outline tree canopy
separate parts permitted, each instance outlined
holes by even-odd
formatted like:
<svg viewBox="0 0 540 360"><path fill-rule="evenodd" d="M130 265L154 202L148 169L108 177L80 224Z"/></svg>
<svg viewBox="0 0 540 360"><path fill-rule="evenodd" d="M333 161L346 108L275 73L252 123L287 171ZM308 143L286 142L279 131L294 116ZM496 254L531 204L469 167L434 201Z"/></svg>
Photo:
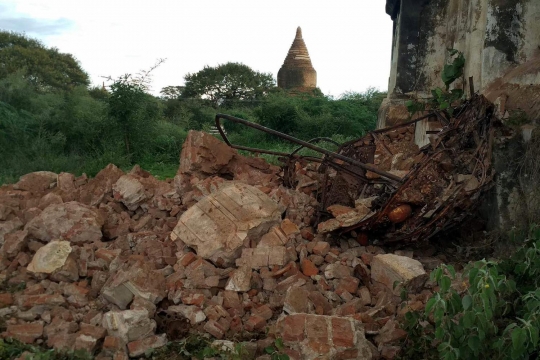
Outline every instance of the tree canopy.
<svg viewBox="0 0 540 360"><path fill-rule="evenodd" d="M65 90L74 88L81 85L88 86L89 82L88 76L79 63L71 54L61 53L55 48L48 48L36 39L29 38L22 34L6 31L0 31L0 78L4 78L8 75L18 72L22 72L26 79L39 90L48 91L58 89Z"/></svg>
<svg viewBox="0 0 540 360"><path fill-rule="evenodd" d="M208 99L216 106L235 100L254 100L262 97L275 87L275 82L272 75L268 73L263 73L255 71L246 65L239 63L230 62L216 67L206 66L198 72L193 74L189 73L185 76L185 88L182 92L182 97L186 98L190 97Z"/></svg>

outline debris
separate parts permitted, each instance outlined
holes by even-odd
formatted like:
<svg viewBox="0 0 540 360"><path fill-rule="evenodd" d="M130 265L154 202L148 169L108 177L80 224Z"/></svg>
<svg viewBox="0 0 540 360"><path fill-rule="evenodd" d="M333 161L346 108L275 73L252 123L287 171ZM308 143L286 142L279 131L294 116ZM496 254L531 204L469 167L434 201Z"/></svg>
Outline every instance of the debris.
<svg viewBox="0 0 540 360"><path fill-rule="evenodd" d="M196 249L197 255L210 260L221 266L232 265L236 259L240 257L242 246L247 243L257 240L273 226L279 223L283 211L282 207L259 190L251 186L239 182L235 182L204 198L185 212L180 218L171 235L172 241L180 241Z"/></svg>
<svg viewBox="0 0 540 360"><path fill-rule="evenodd" d="M323 179L312 176L319 185L315 189L320 195L319 219L317 227L320 234L339 230L343 233L355 230L374 235L383 242L411 241L426 240L443 229L447 229L463 220L479 203L479 198L492 184L494 173L491 161L491 148L494 136L494 106L481 95L475 95L455 111L455 116L447 119L442 112L436 111L412 121L384 129L373 131L362 138L342 144L335 153L312 144L326 139L316 139L306 142L247 121L222 114L216 115L216 124L221 126L220 120L224 119L263 131L301 146L290 154L236 146L231 144L224 133L220 133L227 144L234 148L281 156L286 162L284 169L284 182L292 187L299 183L297 167L304 167L302 178L308 170L303 164L308 160L320 163L318 170L324 173ZM415 123L426 118L432 118L441 123L441 129L431 137L431 143L420 149L414 143ZM297 154L301 148L308 148L324 156L319 158L311 156L302 157ZM328 219L329 212L333 217Z"/></svg>
<svg viewBox="0 0 540 360"><path fill-rule="evenodd" d="M365 337L363 327L360 322L350 318L329 316L296 314L281 317L276 324L278 334L283 340L285 345L298 352L297 359L317 359L322 357L330 359L371 359L372 355L371 350Z"/></svg>
<svg viewBox="0 0 540 360"><path fill-rule="evenodd" d="M64 266L69 255L72 251L69 241L51 241L50 243L38 249L31 262L28 266L27 270L34 273L43 273L50 274Z"/></svg>
<svg viewBox="0 0 540 360"><path fill-rule="evenodd" d="M420 149L413 143L414 122L375 132L340 146L338 152L321 151L322 157L278 153L286 163L282 168L266 163L264 159L247 157L210 135L190 130L182 151L179 171L174 180L159 181L136 165L127 175L111 163L92 179L64 173L34 173L23 176L17 185L0 186L0 282L5 285L0 292L0 322L5 322L7 329L0 337L11 336L27 342L65 350L83 349L101 359L141 357L147 351L198 332L226 342L242 334L248 340L261 339L250 345L252 357L258 356L279 337L285 342L283 351L292 359L370 359L379 355L394 356L403 333L396 322L406 309L421 309L431 291L424 268L431 270L441 262L432 253L402 250L391 253L375 244L425 239L466 217L492 180L489 144L493 135L492 106L477 95L443 124L430 145ZM411 299L404 308L398 306L400 285L408 288ZM317 152L315 141L298 144Z"/></svg>
<svg viewBox="0 0 540 360"><path fill-rule="evenodd" d="M383 284L398 294L402 286L404 286L409 290L415 292L421 289L428 277L422 265L419 261L403 256L392 254L376 255L371 262L371 277L373 280ZM396 281L399 286L396 286Z"/></svg>
<svg viewBox="0 0 540 360"><path fill-rule="evenodd" d="M69 202L61 204L53 204L44 209L42 212L25 225L25 229L34 238L46 242L56 239L63 239L75 244L82 243L88 243L101 240L102 236L101 228L104 222L100 214L94 209L89 206L76 202Z"/></svg>

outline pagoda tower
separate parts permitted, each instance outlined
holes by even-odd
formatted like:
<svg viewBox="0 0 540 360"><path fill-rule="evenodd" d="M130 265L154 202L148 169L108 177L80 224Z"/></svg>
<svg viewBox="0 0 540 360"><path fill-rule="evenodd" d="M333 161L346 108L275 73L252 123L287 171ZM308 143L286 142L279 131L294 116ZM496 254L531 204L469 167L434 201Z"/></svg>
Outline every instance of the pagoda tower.
<svg viewBox="0 0 540 360"><path fill-rule="evenodd" d="M317 75L315 70L312 65L310 57L305 43L302 37L302 32L300 27L297 27L296 36L291 46L283 64L278 73L278 87L285 89L306 90L310 90L316 88L317 84Z"/></svg>

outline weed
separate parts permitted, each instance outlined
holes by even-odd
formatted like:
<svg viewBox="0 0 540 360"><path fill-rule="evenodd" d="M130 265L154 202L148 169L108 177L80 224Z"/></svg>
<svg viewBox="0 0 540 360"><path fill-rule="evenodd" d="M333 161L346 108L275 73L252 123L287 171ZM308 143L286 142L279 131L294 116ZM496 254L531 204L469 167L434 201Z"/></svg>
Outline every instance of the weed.
<svg viewBox="0 0 540 360"><path fill-rule="evenodd" d="M426 302L425 313L410 312L405 315L404 327L408 334L403 350L402 357L408 359L422 358L427 359L442 359L449 360L482 358L501 359L526 359L538 357L540 341L540 227L532 227L529 239L511 258L499 262L483 260L470 263L465 269L461 278L457 276L452 266L446 265L436 269L431 274L431 279L437 283L440 289Z"/></svg>

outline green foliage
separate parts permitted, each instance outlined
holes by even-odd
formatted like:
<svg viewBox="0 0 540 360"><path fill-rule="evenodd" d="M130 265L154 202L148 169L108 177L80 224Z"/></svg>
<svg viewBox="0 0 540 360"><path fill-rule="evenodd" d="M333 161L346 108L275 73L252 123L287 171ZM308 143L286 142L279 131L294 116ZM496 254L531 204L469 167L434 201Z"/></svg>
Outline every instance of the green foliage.
<svg viewBox="0 0 540 360"><path fill-rule="evenodd" d="M14 359L20 357L23 353L28 352L24 360L91 360L93 357L87 352L83 350L79 350L66 352L61 352L54 350L47 350L40 347L25 344L13 339L0 339L0 359Z"/></svg>
<svg viewBox="0 0 540 360"><path fill-rule="evenodd" d="M271 75L259 73L242 64L230 63L213 68L207 67L195 74L188 74L186 86L169 86L163 89L160 98L149 95L151 72L165 60L159 59L154 66L133 76L128 74L112 80L112 85L106 89L102 86L87 88L87 76L72 56L45 47L37 41L24 36L0 31L0 184L15 182L22 175L30 172L44 170L93 176L110 162L126 170L137 163L162 178L171 177L176 173L182 144L189 130L209 130L214 124L217 111L259 123L306 140L316 137L331 137L341 142L363 134L375 127L378 108L384 94L371 89L364 93L347 93L336 99L323 95L318 89L310 93L291 94L276 88ZM290 152L296 147L227 121L224 126L232 141L253 146ZM336 145L324 144L334 150ZM275 158L265 157L275 163Z"/></svg>
<svg viewBox="0 0 540 360"><path fill-rule="evenodd" d="M318 137L330 137L336 134L341 134L351 137L358 137L375 128L378 108L382 99L379 92L369 89L365 94L353 93L344 94L341 98L335 99L325 96L298 96L292 97L285 94L270 95L264 103L253 111L259 123L265 126L291 135L306 140Z"/></svg>
<svg viewBox="0 0 540 360"><path fill-rule="evenodd" d="M271 360L288 360L290 359L288 355L284 353L283 354L284 346L283 341L281 338L277 338L272 346L269 346L264 349L266 354L268 354L271 356Z"/></svg>
<svg viewBox="0 0 540 360"><path fill-rule="evenodd" d="M539 354L540 306L540 228L536 227L532 229L530 239L510 259L500 262L482 260L469 264L465 269L461 280L457 278L453 267L449 266L440 267L432 272L431 279L437 283L440 289L427 302L424 314L410 312L406 314L405 328L409 334L404 356L411 359L415 358L468 359L484 358L499 359L524 359L537 358ZM460 280L467 289L460 292L451 284Z"/></svg>
<svg viewBox="0 0 540 360"><path fill-rule="evenodd" d="M463 75L463 71L465 63L465 59L463 53L457 50L453 49L448 49L450 56L454 58L451 64L445 64L441 77L446 87L447 92L449 87L454 81L458 79Z"/></svg>
<svg viewBox="0 0 540 360"><path fill-rule="evenodd" d="M89 83L88 75L83 71L78 62L71 54L60 53L57 48L47 48L42 43L37 40L29 38L25 35L7 31L0 31L0 79L6 77L11 74L22 72L30 84L40 91L63 90L73 89L78 86L87 86Z"/></svg>
<svg viewBox="0 0 540 360"><path fill-rule="evenodd" d="M111 94L108 100L110 118L114 121L113 123L116 128L121 134L128 158L139 159L145 151L148 141L153 135L155 131L156 120L159 115L159 108L153 98L144 92L143 88L138 84L131 81L129 74L117 80L110 86Z"/></svg>
<svg viewBox="0 0 540 360"><path fill-rule="evenodd" d="M464 54L454 49L449 49L450 57L454 59L451 64L445 64L441 77L446 87L445 91L439 87L431 91L432 98L427 100L428 103L416 100L408 100L405 104L411 116L418 112L424 111L428 108L445 111L452 117L455 108L454 103L459 100L463 99L464 93L462 89L455 89L449 90L450 85L456 80L463 76L463 71L465 63Z"/></svg>
<svg viewBox="0 0 540 360"><path fill-rule="evenodd" d="M205 359L210 358L226 360L241 360L246 359L248 354L243 342L234 343L232 348L225 346L214 346L208 337L199 335L189 335L181 340L168 343L165 347L156 350L146 356L146 358L156 360L180 360Z"/></svg>
<svg viewBox="0 0 540 360"><path fill-rule="evenodd" d="M193 74L187 74L185 77L185 87L181 93L182 97L188 98L192 97L197 98L209 99L213 106L224 105L231 108L236 101L255 100L260 99L266 95L276 86L272 74L260 73L243 64L230 62L213 67L206 66L198 72Z"/></svg>

